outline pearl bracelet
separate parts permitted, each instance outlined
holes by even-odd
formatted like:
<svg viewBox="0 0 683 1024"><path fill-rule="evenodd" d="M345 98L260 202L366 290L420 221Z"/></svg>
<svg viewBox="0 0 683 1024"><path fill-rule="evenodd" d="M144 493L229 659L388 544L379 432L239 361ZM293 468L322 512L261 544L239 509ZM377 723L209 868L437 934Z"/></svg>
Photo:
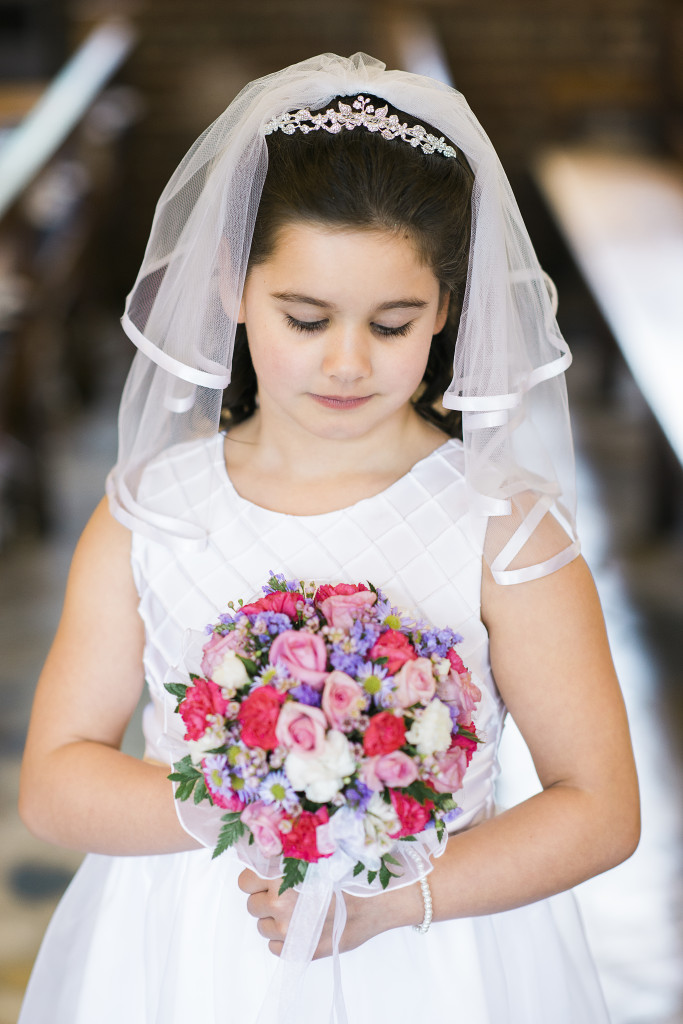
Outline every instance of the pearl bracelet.
<svg viewBox="0 0 683 1024"><path fill-rule="evenodd" d="M414 930L423 935L427 933L430 927L433 916L433 905L431 892L424 868L420 859L414 851L408 847L407 852L419 868L419 873L418 880L420 885L424 907L424 914L423 919L420 925L413 925Z"/></svg>

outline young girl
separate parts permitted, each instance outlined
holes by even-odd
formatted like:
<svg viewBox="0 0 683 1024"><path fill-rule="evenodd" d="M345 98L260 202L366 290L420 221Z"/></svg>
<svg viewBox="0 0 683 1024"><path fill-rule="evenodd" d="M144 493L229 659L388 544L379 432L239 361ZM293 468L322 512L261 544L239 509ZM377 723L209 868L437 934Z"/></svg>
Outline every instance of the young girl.
<svg viewBox="0 0 683 1024"><path fill-rule="evenodd" d="M121 406L119 461L74 556L63 617L37 691L22 774L21 815L36 836L89 852L49 928L26 997L20 1024L154 1024L256 1022L298 896L247 868L231 852L211 860L219 808L175 803L168 769L172 716L162 682L181 660L184 632L214 621L230 600L252 597L272 570L304 580L374 582L397 605L463 634L462 655L483 693L476 722L486 741L473 757L451 837L424 885L410 884L367 898L347 894L341 965L349 1021L467 1020L471 1024L591 1024L608 1018L569 888L628 857L638 841L638 797L627 724L592 580L578 553L572 510L572 455L563 378L570 355L555 323L550 293L495 152L461 95L433 80L397 72L359 53L349 60L326 54L250 84L196 143L161 196L145 260L124 314L124 329L139 348ZM495 814L496 749L507 708L515 718L533 757L543 791L510 810ZM333 907L290 1018L300 1024L329 1019ZM146 679L151 696L144 717L146 757L139 762L118 749ZM434 922L425 934L409 926L424 924L430 889ZM462 410L462 440L455 438L454 410Z"/></svg>

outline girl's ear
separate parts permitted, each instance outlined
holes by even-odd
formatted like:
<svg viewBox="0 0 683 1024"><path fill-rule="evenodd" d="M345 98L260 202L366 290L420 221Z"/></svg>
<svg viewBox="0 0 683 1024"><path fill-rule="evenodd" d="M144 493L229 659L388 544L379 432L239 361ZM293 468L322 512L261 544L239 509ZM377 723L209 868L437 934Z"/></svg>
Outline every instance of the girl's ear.
<svg viewBox="0 0 683 1024"><path fill-rule="evenodd" d="M450 305L451 293L445 290L442 298L441 298L434 329L434 334L438 334L444 327L446 323Z"/></svg>

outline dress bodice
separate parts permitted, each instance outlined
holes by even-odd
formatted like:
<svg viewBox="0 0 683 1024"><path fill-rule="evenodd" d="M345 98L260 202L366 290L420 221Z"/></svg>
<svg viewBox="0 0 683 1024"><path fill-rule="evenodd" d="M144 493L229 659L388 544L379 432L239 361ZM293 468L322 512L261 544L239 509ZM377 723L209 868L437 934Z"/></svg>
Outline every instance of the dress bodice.
<svg viewBox="0 0 683 1024"><path fill-rule="evenodd" d="M456 797L464 812L456 823L459 828L493 811L493 785L497 771L496 752L505 710L491 674L487 633L480 616L481 563L485 520L470 513L463 471L464 454L459 441L449 440L385 490L344 509L308 516L295 516L264 509L242 498L235 490L225 468L222 436L178 447L147 470L144 485L161 515L181 514L184 503L191 501L199 512L210 539L202 551L133 535L132 564L140 599L139 610L146 626L145 669L152 702L145 715L147 753L167 761L163 732L181 720L168 714L169 699L162 687L170 669L180 663L187 629L201 630L233 601L258 596L271 571L318 582L356 582L369 580L386 593L392 603L438 626L450 626L464 637L457 649L483 692L476 722L486 741L473 758L464 790Z"/></svg>

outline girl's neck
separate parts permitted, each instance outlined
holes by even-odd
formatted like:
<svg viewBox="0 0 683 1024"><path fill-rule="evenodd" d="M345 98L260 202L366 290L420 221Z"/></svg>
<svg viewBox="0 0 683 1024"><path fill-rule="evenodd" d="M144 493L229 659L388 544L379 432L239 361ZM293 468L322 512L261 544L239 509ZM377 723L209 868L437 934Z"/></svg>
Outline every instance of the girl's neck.
<svg viewBox="0 0 683 1024"><path fill-rule="evenodd" d="M447 440L447 435L418 415L411 407L402 421L384 425L370 436L340 440L298 435L297 431L288 430L258 413L229 432L224 447L227 472L236 490L242 497L264 508L295 515L315 515L345 507L381 492L403 476L415 465Z"/></svg>

